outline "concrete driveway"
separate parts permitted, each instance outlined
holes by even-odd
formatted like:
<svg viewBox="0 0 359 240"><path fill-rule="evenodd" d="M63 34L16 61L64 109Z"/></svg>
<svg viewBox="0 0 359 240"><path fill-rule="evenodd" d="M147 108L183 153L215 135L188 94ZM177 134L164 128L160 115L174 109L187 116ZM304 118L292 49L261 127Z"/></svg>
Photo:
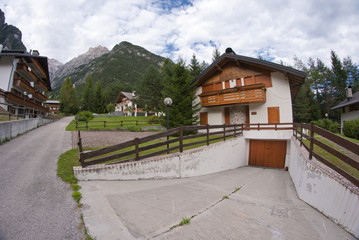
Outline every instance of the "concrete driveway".
<svg viewBox="0 0 359 240"><path fill-rule="evenodd" d="M83 197L81 201L84 205L83 211L85 223L91 233L97 240L106 239L246 239L339 239L355 239L354 237L320 213L299 199L288 173L281 170L250 167L245 167L200 177L182 179L156 180L124 181L98 181L80 182ZM190 223L182 226L177 226L185 218L190 218Z"/></svg>

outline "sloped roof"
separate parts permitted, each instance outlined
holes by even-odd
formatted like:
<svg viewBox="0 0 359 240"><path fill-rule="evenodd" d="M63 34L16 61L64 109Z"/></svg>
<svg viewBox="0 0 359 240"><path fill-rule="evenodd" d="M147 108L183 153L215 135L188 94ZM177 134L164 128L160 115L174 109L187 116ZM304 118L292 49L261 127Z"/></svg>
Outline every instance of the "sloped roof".
<svg viewBox="0 0 359 240"><path fill-rule="evenodd" d="M117 98L115 103L121 102L124 97L132 101L132 100L137 97L131 92L122 92L122 90Z"/></svg>
<svg viewBox="0 0 359 240"><path fill-rule="evenodd" d="M352 95L352 98L348 99L350 100L346 99L337 105L330 109L333 110L338 109L343 107L358 103L359 103L359 92L357 92Z"/></svg>
<svg viewBox="0 0 359 240"><path fill-rule="evenodd" d="M208 67L202 72L194 82L194 86L199 86L215 73L222 67L230 61L239 63L243 63L247 65L275 72L280 72L286 74L289 80L290 89L292 94L292 100L294 99L304 81L306 74L305 72L289 67L278 64L260 59L243 56L231 53L225 53L222 55Z"/></svg>

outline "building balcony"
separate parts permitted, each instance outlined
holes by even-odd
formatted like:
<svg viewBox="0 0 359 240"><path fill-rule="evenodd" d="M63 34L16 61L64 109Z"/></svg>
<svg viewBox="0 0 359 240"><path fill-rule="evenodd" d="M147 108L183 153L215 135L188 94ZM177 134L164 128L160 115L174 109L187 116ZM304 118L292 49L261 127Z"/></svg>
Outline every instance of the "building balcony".
<svg viewBox="0 0 359 240"><path fill-rule="evenodd" d="M258 103L262 103L266 102L266 89L264 84L255 84L251 85L226 89L207 92L198 95L200 98L202 107L216 106L232 104L245 104Z"/></svg>
<svg viewBox="0 0 359 240"><path fill-rule="evenodd" d="M44 92L49 90L48 88L42 80L37 80L35 83L35 88L36 88L41 91Z"/></svg>
<svg viewBox="0 0 359 240"><path fill-rule="evenodd" d="M45 96L42 94L38 92L34 92L33 95L33 97L38 99L44 102L47 100L46 96Z"/></svg>
<svg viewBox="0 0 359 240"><path fill-rule="evenodd" d="M13 86L16 89L22 92L26 91L28 93L32 94L34 93L34 89L33 88L26 80L20 79L14 79Z"/></svg>
<svg viewBox="0 0 359 240"><path fill-rule="evenodd" d="M42 106L26 96L25 98L17 95L11 92L7 92L6 91L5 96L8 102L14 103L18 105L23 106L25 105L27 108L31 108L45 112L49 112L49 109Z"/></svg>
<svg viewBox="0 0 359 240"><path fill-rule="evenodd" d="M35 74L30 71L29 70L27 65L23 63L18 63L17 66L16 72L22 77L28 81L31 82L36 82L37 80L37 78Z"/></svg>

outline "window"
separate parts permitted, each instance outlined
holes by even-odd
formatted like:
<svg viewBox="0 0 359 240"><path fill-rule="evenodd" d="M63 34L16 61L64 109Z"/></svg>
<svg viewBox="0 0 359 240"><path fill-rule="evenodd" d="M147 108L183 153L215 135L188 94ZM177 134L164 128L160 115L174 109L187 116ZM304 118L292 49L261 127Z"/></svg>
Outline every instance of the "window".
<svg viewBox="0 0 359 240"><path fill-rule="evenodd" d="M280 123L280 120L279 107L268 107L268 123L272 123L272 124L276 123Z"/></svg>
<svg viewBox="0 0 359 240"><path fill-rule="evenodd" d="M200 112L200 125L207 125L208 123L208 112Z"/></svg>

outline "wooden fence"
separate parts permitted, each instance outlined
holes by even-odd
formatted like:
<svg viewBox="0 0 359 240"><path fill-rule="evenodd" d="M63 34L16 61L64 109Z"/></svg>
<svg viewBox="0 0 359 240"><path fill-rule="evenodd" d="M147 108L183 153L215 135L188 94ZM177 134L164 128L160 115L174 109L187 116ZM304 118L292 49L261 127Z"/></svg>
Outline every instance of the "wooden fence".
<svg viewBox="0 0 359 240"><path fill-rule="evenodd" d="M353 159L349 156L318 140L314 138L314 133L321 136L357 155L359 155L359 145L353 142L312 124L304 124L294 123L293 134L300 142L300 145L304 147L308 150L309 154L309 159L312 159L313 156L324 164L328 166L346 178L354 184L359 187L359 180L354 177L328 160L314 152L314 144L328 152L349 165L359 171L359 162ZM303 139L309 140L309 146L303 143ZM305 128L307 130L308 134L303 133Z"/></svg>
<svg viewBox="0 0 359 240"><path fill-rule="evenodd" d="M83 151L81 135L80 131L78 131L79 160L81 163L82 167L113 161L118 162L135 161L154 156L168 153L176 151L183 152L183 149L189 147L205 145L209 145L211 142L223 140L224 141L229 138L237 136L242 134L244 130L293 130L292 123L280 123L276 124L243 124L221 125L188 126L183 126L142 138L136 138L130 141L92 151ZM192 142L188 143L183 142L190 139L197 139ZM190 132L197 132L196 134L188 135L183 134ZM170 139L169 137L174 135L178 136ZM149 150L153 150L151 153L145 153ZM170 143L175 146L170 147ZM121 161L116 161L121 158Z"/></svg>
<svg viewBox="0 0 359 240"><path fill-rule="evenodd" d="M110 128L114 128L128 126L141 126L154 125L159 124L149 120L131 120L111 121L85 121L81 121L75 120L75 125L76 129L78 129L83 128L88 129L92 127L96 128L97 127Z"/></svg>

